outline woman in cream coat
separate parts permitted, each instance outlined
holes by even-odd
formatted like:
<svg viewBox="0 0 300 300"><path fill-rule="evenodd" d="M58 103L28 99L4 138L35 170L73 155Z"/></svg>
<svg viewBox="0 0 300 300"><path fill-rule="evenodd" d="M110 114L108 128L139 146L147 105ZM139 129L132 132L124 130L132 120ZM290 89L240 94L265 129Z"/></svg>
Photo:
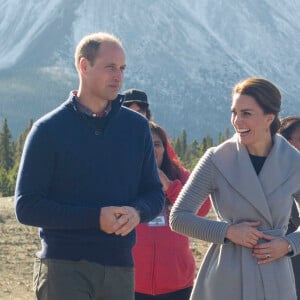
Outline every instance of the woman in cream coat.
<svg viewBox="0 0 300 300"><path fill-rule="evenodd" d="M281 104L281 96L279 90L270 82L261 78L249 78L237 84L233 90L231 121L237 133L230 139L217 147L209 149L196 166L171 211L170 224L173 230L212 243L200 268L191 297L192 300L215 300L219 299L234 300L296 300L294 277L290 257L300 253L300 231L286 235L287 228L293 200L300 202L300 154L283 138L276 134L280 123L278 117ZM210 193L214 207L218 220L210 220L198 217L195 213Z"/></svg>

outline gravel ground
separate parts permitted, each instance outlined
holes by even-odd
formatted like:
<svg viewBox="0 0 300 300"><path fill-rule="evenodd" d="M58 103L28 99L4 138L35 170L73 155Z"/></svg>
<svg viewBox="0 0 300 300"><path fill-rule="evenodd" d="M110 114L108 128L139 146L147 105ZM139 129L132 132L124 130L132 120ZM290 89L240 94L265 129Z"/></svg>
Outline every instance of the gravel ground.
<svg viewBox="0 0 300 300"><path fill-rule="evenodd" d="M13 198L10 197L6 198L0 198L0 274L1 278L0 283L0 300L28 300L35 299L32 290L32 272L34 256L39 249L40 242L38 236L37 228L21 225L16 221L13 206ZM191 247L196 259L197 266L199 266L209 244L201 241L191 240Z"/></svg>

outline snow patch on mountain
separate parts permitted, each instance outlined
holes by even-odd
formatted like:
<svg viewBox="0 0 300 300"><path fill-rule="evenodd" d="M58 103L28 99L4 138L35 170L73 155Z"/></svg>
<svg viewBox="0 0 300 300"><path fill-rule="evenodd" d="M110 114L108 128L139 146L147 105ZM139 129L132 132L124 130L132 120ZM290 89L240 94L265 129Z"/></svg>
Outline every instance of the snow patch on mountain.
<svg viewBox="0 0 300 300"><path fill-rule="evenodd" d="M128 0L118 1L96 0L2 0L0 4L0 77L3 83L8 78L13 81L14 93L7 94L7 82L0 84L0 96L2 100L3 116L12 119L15 104L21 99L30 102L35 91L35 85L47 86L47 80L53 80L54 84L60 84L56 95L53 88L43 104L43 110L54 104L67 95L69 87L77 88L77 76L74 66L74 52L76 44L86 34L98 31L106 31L116 34L122 41L126 52L127 66L123 89L134 87L143 89L147 92L156 121L165 127L171 135L177 135L184 127L192 137L199 138L202 134L210 133L215 134L229 125L231 87L238 81L249 76L261 76L269 79L279 86L283 94L283 116L289 114L299 114L300 100L298 96L300 92L299 80L300 72L300 27L299 23L300 1L294 0L213 1L205 0L151 0ZM30 85L29 77L25 83L13 74L21 69L26 74L29 69L33 80L30 96L21 91L22 87ZM21 117L28 119L44 112L27 109ZM34 104L30 106L37 109L38 105ZM20 90L14 89L19 86Z"/></svg>
<svg viewBox="0 0 300 300"><path fill-rule="evenodd" d="M1 21L0 26L0 34L1 38L0 49L0 69L13 66L18 60L22 54L34 39L42 33L58 14L58 8L62 0L53 0L49 1L47 0L31 1L13 0L15 1L7 0L3 0L0 6L0 17Z"/></svg>

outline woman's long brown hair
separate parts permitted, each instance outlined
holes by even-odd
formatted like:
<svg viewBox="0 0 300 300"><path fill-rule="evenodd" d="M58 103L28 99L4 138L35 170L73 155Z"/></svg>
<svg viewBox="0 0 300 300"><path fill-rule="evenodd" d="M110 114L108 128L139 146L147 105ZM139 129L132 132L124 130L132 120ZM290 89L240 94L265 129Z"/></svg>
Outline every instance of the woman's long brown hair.
<svg viewBox="0 0 300 300"><path fill-rule="evenodd" d="M151 121L150 120L149 125L152 133L156 134L161 140L165 151L164 152L163 157L162 164L160 169L167 175L169 179L173 180L178 179L180 179L180 170L182 167L180 163L177 158L172 159L170 156L168 149L170 147L170 143L168 139L166 131L161 127L155 123Z"/></svg>

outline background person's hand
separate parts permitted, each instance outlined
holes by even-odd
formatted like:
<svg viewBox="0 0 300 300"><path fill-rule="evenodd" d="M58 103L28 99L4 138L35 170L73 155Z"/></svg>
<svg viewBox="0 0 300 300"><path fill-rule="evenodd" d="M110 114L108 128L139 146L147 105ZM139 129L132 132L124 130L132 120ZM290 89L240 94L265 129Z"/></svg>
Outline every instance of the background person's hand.
<svg viewBox="0 0 300 300"><path fill-rule="evenodd" d="M170 181L166 174L160 169L158 169L160 179L163 186L163 191L165 192L167 191L169 187L171 182Z"/></svg>

